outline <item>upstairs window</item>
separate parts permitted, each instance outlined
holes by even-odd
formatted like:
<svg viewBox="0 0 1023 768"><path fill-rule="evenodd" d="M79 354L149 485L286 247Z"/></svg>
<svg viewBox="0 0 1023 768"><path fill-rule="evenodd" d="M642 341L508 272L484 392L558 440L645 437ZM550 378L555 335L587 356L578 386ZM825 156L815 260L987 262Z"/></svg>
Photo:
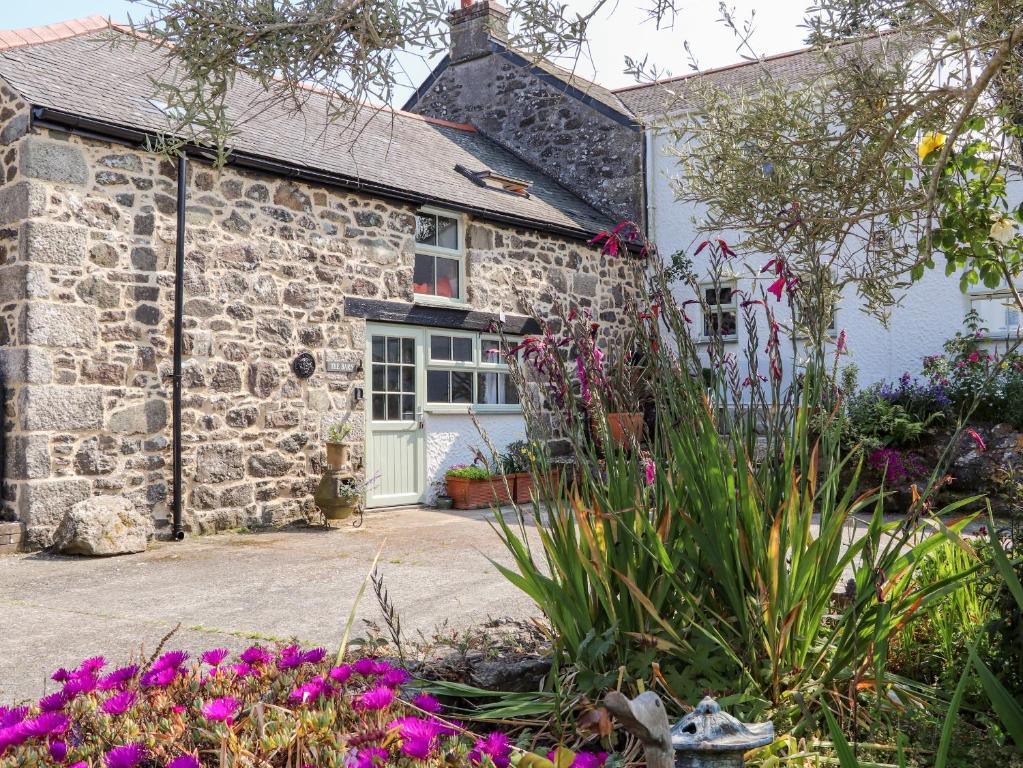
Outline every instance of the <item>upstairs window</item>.
<svg viewBox="0 0 1023 768"><path fill-rule="evenodd" d="M464 242L461 218L452 215L423 209L416 216L416 249L413 278L413 286L417 299L424 298L446 303L464 302Z"/></svg>

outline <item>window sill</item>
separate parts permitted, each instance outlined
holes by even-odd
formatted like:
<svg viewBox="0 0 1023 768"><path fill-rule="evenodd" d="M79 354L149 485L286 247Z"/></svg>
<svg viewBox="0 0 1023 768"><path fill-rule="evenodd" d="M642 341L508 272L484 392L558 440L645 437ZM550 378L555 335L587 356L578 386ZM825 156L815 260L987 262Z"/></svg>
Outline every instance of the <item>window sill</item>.
<svg viewBox="0 0 1023 768"><path fill-rule="evenodd" d="M703 345L714 343L715 339L714 337L701 336L696 339L696 343ZM737 335L721 336L720 339L723 343L737 343L738 339Z"/></svg>
<svg viewBox="0 0 1023 768"><path fill-rule="evenodd" d="M413 304L417 305L456 308L468 308L468 304L466 300L462 299L456 299L425 294L413 294Z"/></svg>
<svg viewBox="0 0 1023 768"><path fill-rule="evenodd" d="M522 414L522 408L518 405L504 405L478 404L473 406L461 404L452 404L435 403L426 405L424 410L426 414L449 415L468 415L472 412L482 415L509 414Z"/></svg>

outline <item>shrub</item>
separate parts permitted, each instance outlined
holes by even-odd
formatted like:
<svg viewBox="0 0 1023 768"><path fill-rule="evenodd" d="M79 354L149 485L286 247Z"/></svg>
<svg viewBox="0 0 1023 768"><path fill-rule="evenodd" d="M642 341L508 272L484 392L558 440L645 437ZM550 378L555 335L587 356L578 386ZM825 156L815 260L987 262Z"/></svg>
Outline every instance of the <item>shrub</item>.
<svg viewBox="0 0 1023 768"><path fill-rule="evenodd" d="M921 458L911 453L892 448L878 448L869 452L867 458L868 467L883 477L886 484L891 485L897 485L923 478L928 472L928 468Z"/></svg>
<svg viewBox="0 0 1023 768"><path fill-rule="evenodd" d="M844 437L846 444L851 446L861 442L867 449L875 449L885 445L903 447L919 443L927 428L938 421L944 420L950 401L941 384L921 384L906 373L895 384L882 382L852 394L846 401L846 417L848 422Z"/></svg>
<svg viewBox="0 0 1023 768"><path fill-rule="evenodd" d="M322 647L306 651L292 645L275 651L254 645L229 664L227 649L215 649L202 654L198 663L188 664L188 654L175 651L161 655L144 668L132 665L107 672L103 657L88 659L71 671L60 669L52 677L63 687L29 707L0 707L0 764L29 767L61 763L73 768L196 768L201 765L314 765L320 768L361 768L456 765L507 768L514 748L507 736L498 732L480 739L442 716L440 702L426 694L405 696L410 673L385 661L362 658L350 664L330 665ZM594 755L583 753L574 761L580 765L601 765Z"/></svg>
<svg viewBox="0 0 1023 768"><path fill-rule="evenodd" d="M504 452L499 456L504 472L509 474L529 471L535 459L538 448L537 443L524 440L518 440L507 445Z"/></svg>
<svg viewBox="0 0 1023 768"><path fill-rule="evenodd" d="M474 465L457 465L448 469L445 473L445 477L453 477L474 480L485 480L489 479L493 476L491 472L485 468Z"/></svg>

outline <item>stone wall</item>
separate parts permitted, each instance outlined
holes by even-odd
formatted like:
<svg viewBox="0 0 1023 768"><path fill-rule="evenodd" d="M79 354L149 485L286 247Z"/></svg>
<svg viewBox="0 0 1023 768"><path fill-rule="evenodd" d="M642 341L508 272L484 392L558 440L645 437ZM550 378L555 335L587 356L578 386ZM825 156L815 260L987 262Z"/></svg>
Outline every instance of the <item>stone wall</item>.
<svg viewBox="0 0 1023 768"><path fill-rule="evenodd" d="M176 166L160 156L42 129L23 136L12 130L3 151L5 182L0 190L0 361L10 386L5 425L9 443L3 516L24 522L29 546L47 546L61 517L73 503L94 494L123 494L156 519L158 532L167 533L171 474L170 413ZM183 423L186 526L195 531L282 524L307 516L321 465L322 437L328 424L350 416L359 436L363 425L362 403L353 403L352 388L363 384L362 374L325 373L324 356L362 360L366 321L343 315L345 294L411 302L415 206L228 169L219 172L192 162L188 178ZM467 228L468 297L471 308L522 314L547 305L546 293L566 291L609 321L628 299L641 265L602 257L582 243L471 219ZM301 351L311 351L319 366L311 379L299 380L291 373L290 362Z"/></svg>
<svg viewBox="0 0 1023 768"><path fill-rule="evenodd" d="M636 127L623 124L595 106L587 104L537 76L528 64L519 64L499 53L492 53L448 66L410 108L421 114L472 125L552 177L597 208L614 218L644 223L643 132Z"/></svg>

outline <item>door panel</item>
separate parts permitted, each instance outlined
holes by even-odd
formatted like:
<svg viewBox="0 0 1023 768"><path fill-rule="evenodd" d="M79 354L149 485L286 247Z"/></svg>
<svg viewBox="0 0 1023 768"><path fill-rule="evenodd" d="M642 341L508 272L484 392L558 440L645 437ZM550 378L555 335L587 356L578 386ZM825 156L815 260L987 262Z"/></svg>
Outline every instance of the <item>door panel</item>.
<svg viewBox="0 0 1023 768"><path fill-rule="evenodd" d="M419 503L425 495L425 436L422 413L423 402L424 336L423 331L369 326L366 333L369 339L365 369L367 373L366 434L367 478L370 482L367 492L367 507L377 507Z"/></svg>

